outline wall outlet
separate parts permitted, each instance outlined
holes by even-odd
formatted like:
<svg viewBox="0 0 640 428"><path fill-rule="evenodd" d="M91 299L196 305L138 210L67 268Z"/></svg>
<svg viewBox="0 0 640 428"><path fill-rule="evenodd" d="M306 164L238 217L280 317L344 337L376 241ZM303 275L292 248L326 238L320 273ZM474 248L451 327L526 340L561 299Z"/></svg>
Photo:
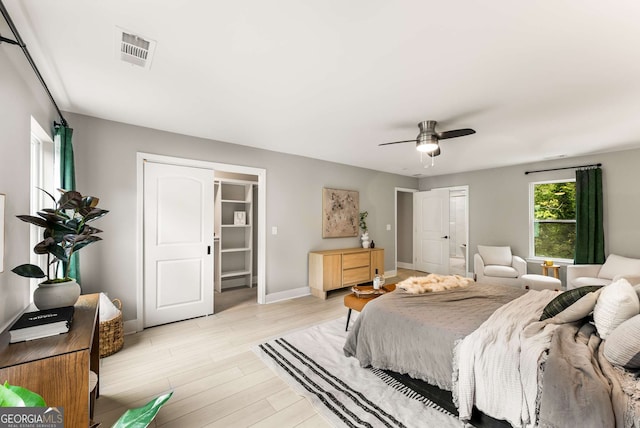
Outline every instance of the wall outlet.
<svg viewBox="0 0 640 428"><path fill-rule="evenodd" d="M273 226L271 230L272 235L276 235L278 234L278 230L277 226Z"/></svg>
<svg viewBox="0 0 640 428"><path fill-rule="evenodd" d="M391 230L391 225L389 224L386 225L386 230L389 231Z"/></svg>

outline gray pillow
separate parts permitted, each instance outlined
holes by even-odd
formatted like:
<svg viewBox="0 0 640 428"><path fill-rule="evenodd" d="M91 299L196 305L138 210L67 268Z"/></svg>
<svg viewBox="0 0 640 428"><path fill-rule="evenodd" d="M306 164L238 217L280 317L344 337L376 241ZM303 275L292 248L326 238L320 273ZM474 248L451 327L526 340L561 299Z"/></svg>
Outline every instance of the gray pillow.
<svg viewBox="0 0 640 428"><path fill-rule="evenodd" d="M640 315L636 315L621 324L612 331L604 342L604 355L612 364L623 367L627 369L636 369L640 368Z"/></svg>

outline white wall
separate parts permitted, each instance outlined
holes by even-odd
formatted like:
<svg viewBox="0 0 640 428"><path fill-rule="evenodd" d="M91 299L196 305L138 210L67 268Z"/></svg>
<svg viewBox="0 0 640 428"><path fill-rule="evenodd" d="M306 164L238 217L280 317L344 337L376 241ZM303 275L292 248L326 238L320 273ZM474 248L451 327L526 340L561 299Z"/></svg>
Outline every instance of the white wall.
<svg viewBox="0 0 640 428"><path fill-rule="evenodd" d="M607 254L612 253L630 257L640 257L640 223L637 219L637 215L640 211L640 188L638 184L637 165L640 165L640 150L623 151L502 168L424 178L420 180L420 190L469 184L469 251L471 264L478 244L493 245L510 245L514 253L528 258L529 182L575 178L575 170L565 170L524 175L525 171L598 163L602 163L603 176L605 248ZM530 273L539 273L539 266L529 263Z"/></svg>
<svg viewBox="0 0 640 428"><path fill-rule="evenodd" d="M359 190L361 211L369 211L368 224L370 235L378 247L385 248L385 269L394 269L394 230L386 231L386 224L393 224L395 187L417 188L418 179L312 159L186 136L68 113L68 119L74 131L74 144L78 190L84 194L90 194L100 198L100 206L111 211L108 215L95 223L103 231L103 241L86 248L81 255L82 285L86 292L108 291L110 296L123 300L124 320L136 319L136 152L143 152L267 169L267 201L266 275L267 295L308 286L308 252L312 250L360 246L359 238L322 239L322 187ZM278 226L278 235L270 235L272 226Z"/></svg>
<svg viewBox="0 0 640 428"><path fill-rule="evenodd" d="M10 271L16 266L30 261L29 237L29 225L18 220L15 216L21 214L29 214L30 176L30 125L32 114L45 130L50 130L55 117L53 108L46 97L44 91L35 78L19 47L4 43L0 45L0 125L3 134L0 140L0 193L6 194L5 220L4 272L0 273L0 330L12 320L28 305L30 300L28 279L20 277ZM11 34L4 25L0 25L0 33L7 37Z"/></svg>

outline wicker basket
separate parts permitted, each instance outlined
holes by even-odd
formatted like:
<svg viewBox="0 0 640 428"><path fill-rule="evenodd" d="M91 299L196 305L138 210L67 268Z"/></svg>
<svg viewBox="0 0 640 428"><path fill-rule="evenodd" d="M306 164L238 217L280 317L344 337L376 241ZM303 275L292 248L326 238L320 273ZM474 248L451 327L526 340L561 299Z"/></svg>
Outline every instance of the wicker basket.
<svg viewBox="0 0 640 428"><path fill-rule="evenodd" d="M122 315L122 303L118 298L111 300L120 311L119 315L109 320L99 323L100 343L99 345L100 357L101 358L111 355L119 351L123 347L124 343L123 318Z"/></svg>

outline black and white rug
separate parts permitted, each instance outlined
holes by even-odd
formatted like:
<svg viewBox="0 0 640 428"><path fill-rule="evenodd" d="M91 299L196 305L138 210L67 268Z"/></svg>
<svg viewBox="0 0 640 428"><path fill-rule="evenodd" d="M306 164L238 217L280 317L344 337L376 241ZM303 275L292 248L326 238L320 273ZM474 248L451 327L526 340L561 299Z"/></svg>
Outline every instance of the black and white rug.
<svg viewBox="0 0 640 428"><path fill-rule="evenodd" d="M298 392L310 400L318 412L336 427L429 427L458 428L466 426L450 413L381 371L361 368L358 361L354 358L345 357L342 350L347 334L344 330L346 317L285 335L259 345L253 349L261 358Z"/></svg>

